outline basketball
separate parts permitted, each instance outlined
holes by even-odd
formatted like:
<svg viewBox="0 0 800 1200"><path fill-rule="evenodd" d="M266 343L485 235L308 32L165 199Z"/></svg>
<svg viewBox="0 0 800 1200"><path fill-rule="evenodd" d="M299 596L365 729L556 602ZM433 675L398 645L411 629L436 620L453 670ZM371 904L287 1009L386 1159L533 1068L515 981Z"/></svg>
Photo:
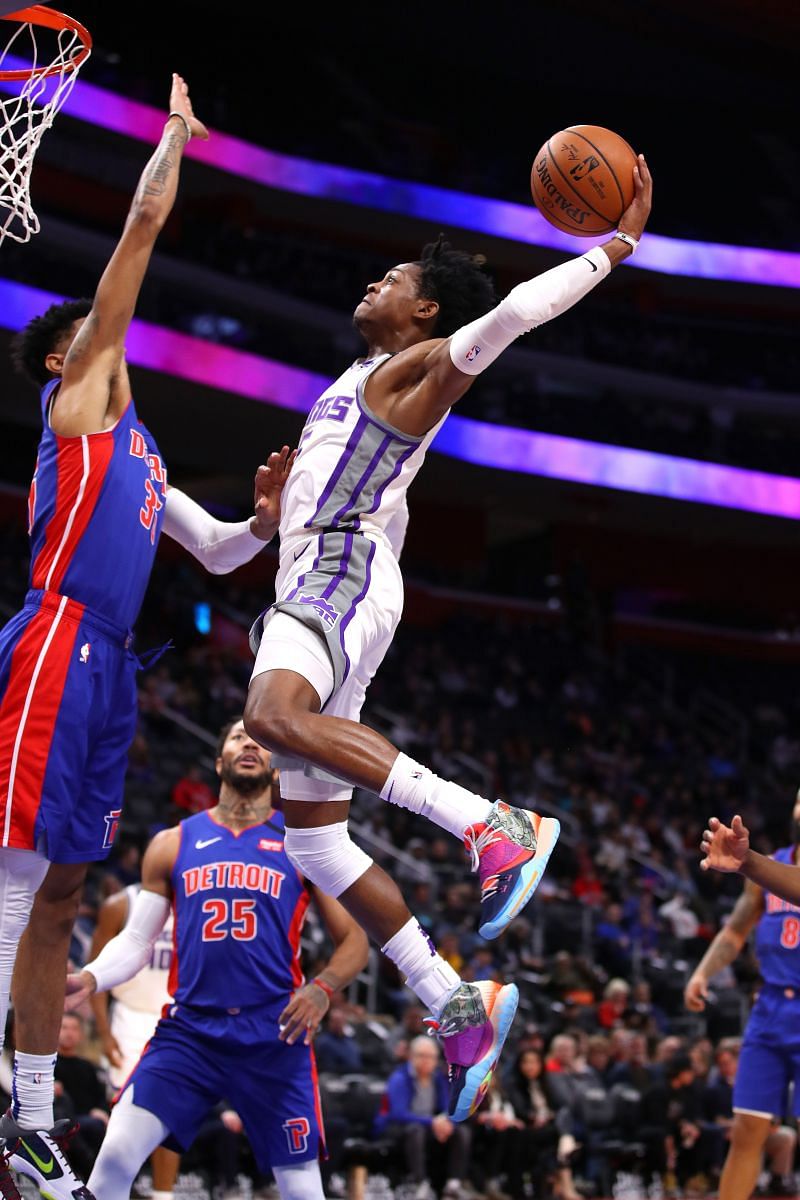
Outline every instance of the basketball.
<svg viewBox="0 0 800 1200"><path fill-rule="evenodd" d="M531 171L531 190L533 199L542 216L556 228L580 237L593 237L615 230L623 213L632 201L634 194L633 168L637 161L635 152L621 136L606 128L590 125L576 125L557 132L545 142L534 159Z"/></svg>

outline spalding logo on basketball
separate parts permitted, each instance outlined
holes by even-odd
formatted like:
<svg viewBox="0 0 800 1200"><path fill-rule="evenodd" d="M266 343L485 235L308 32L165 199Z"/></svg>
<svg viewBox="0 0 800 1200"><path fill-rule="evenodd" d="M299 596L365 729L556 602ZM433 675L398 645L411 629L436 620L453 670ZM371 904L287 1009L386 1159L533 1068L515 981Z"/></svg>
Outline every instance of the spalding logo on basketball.
<svg viewBox="0 0 800 1200"><path fill-rule="evenodd" d="M555 227L577 236L594 237L615 230L623 213L634 198L633 168L637 160L632 147L619 135L600 126L579 125L559 131L546 141L534 159L531 171L531 190L533 199L542 215Z"/></svg>

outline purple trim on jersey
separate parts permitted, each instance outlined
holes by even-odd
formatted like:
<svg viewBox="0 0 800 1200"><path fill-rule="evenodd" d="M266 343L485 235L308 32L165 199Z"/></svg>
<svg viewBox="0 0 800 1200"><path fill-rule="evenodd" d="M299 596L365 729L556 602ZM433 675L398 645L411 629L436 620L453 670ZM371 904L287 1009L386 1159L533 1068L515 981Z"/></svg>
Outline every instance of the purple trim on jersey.
<svg viewBox="0 0 800 1200"><path fill-rule="evenodd" d="M285 598L285 602L291 601L304 585L307 575L312 574L318 567L323 551L324 542L323 533L318 536L318 544L317 553L310 570L305 572L299 577L295 586Z"/></svg>
<svg viewBox="0 0 800 1200"><path fill-rule="evenodd" d="M351 495L334 516L331 523L331 528L336 528L340 519L348 510L352 509L370 477L375 471L386 450L394 439L392 435L387 434L379 445L375 453L362 474ZM357 515L355 522L355 528L359 527L360 519ZM374 511L374 507L369 510Z"/></svg>
<svg viewBox="0 0 800 1200"><path fill-rule="evenodd" d="M351 665L349 657L346 651L344 637L346 628L355 615L357 606L364 598L368 592L371 580L371 565L376 549L376 542L371 542L365 569L365 580L361 591L354 599L350 608L339 624L339 635L340 643L345 662L345 669L342 676L342 683L348 677Z"/></svg>
<svg viewBox="0 0 800 1200"><path fill-rule="evenodd" d="M313 527L316 518L327 502L335 487L353 455L369 423L366 417L361 415L356 423L344 450L326 485L313 515L305 524L306 528Z"/></svg>
<svg viewBox="0 0 800 1200"><path fill-rule="evenodd" d="M353 545L353 532L347 532L345 536L342 554L339 567L337 574L333 577L322 594L322 599L327 599L336 589L341 581L346 577L348 564L352 553Z"/></svg>
<svg viewBox="0 0 800 1200"><path fill-rule="evenodd" d="M408 445L416 447L422 443L427 435L415 436L401 431L376 415L367 404L363 392L366 379L361 379L356 386L356 402L363 417L386 433Z"/></svg>
<svg viewBox="0 0 800 1200"><path fill-rule="evenodd" d="M362 515L367 515L377 510L385 490L397 477L406 461L418 448L418 446L409 446L407 450L399 457L394 467L392 472L380 486L377 491L372 504L367 513Z"/></svg>

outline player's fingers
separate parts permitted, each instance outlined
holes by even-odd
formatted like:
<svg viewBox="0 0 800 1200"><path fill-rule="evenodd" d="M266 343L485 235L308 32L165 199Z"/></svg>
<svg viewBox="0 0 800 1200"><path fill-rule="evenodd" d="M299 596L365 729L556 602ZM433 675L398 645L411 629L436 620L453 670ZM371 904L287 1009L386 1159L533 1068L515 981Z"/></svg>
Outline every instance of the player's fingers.
<svg viewBox="0 0 800 1200"><path fill-rule="evenodd" d="M744 825L741 816L737 814L733 818L731 828L735 836L740 837L744 834Z"/></svg>
<svg viewBox="0 0 800 1200"><path fill-rule="evenodd" d="M719 828L721 823L718 818L714 817L709 819L709 828L712 833Z"/></svg>

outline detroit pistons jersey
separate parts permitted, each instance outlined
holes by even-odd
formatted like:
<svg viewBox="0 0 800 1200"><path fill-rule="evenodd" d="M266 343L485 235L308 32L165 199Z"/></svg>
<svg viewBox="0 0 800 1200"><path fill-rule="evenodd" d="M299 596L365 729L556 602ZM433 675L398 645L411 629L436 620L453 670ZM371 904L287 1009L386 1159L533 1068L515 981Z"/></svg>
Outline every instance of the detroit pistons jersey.
<svg viewBox="0 0 800 1200"><path fill-rule="evenodd" d="M30 589L63 594L125 630L135 624L150 576L164 513L167 474L153 437L138 418L132 399L114 427L98 432L65 439L50 428L49 411L59 380L53 380L42 389L41 400L44 427L29 496L29 531L31 543Z"/></svg>
<svg viewBox="0 0 800 1200"><path fill-rule="evenodd" d="M283 816L275 812L266 822L236 833L215 821L208 813L199 813L182 821L180 845L172 873L175 949L168 988L177 1003L202 1009L229 1010L264 1005L265 1016L276 1016L303 980L300 962L300 936L311 896L285 852Z"/></svg>
<svg viewBox="0 0 800 1200"><path fill-rule="evenodd" d="M158 1015L171 998L168 985L173 953L173 915L171 911L168 918L153 944L149 961L130 979L111 988L111 996L131 1009L141 1012ZM136 898L141 890L141 884L132 884L125 888L128 905L125 926L129 921Z"/></svg>
<svg viewBox="0 0 800 1200"><path fill-rule="evenodd" d="M402 433L372 413L364 398L365 381L391 356L386 354L371 359L355 361L317 400L310 411L298 445L298 454L282 496L281 541L283 545L314 530L386 533L389 524L405 505L405 494L423 462L427 450L442 421L421 438Z"/></svg>
<svg viewBox="0 0 800 1200"><path fill-rule="evenodd" d="M755 948L762 975L766 983L800 990L800 907L764 890L765 910L756 929ZM777 862L794 863L794 846L780 848L773 856Z"/></svg>

